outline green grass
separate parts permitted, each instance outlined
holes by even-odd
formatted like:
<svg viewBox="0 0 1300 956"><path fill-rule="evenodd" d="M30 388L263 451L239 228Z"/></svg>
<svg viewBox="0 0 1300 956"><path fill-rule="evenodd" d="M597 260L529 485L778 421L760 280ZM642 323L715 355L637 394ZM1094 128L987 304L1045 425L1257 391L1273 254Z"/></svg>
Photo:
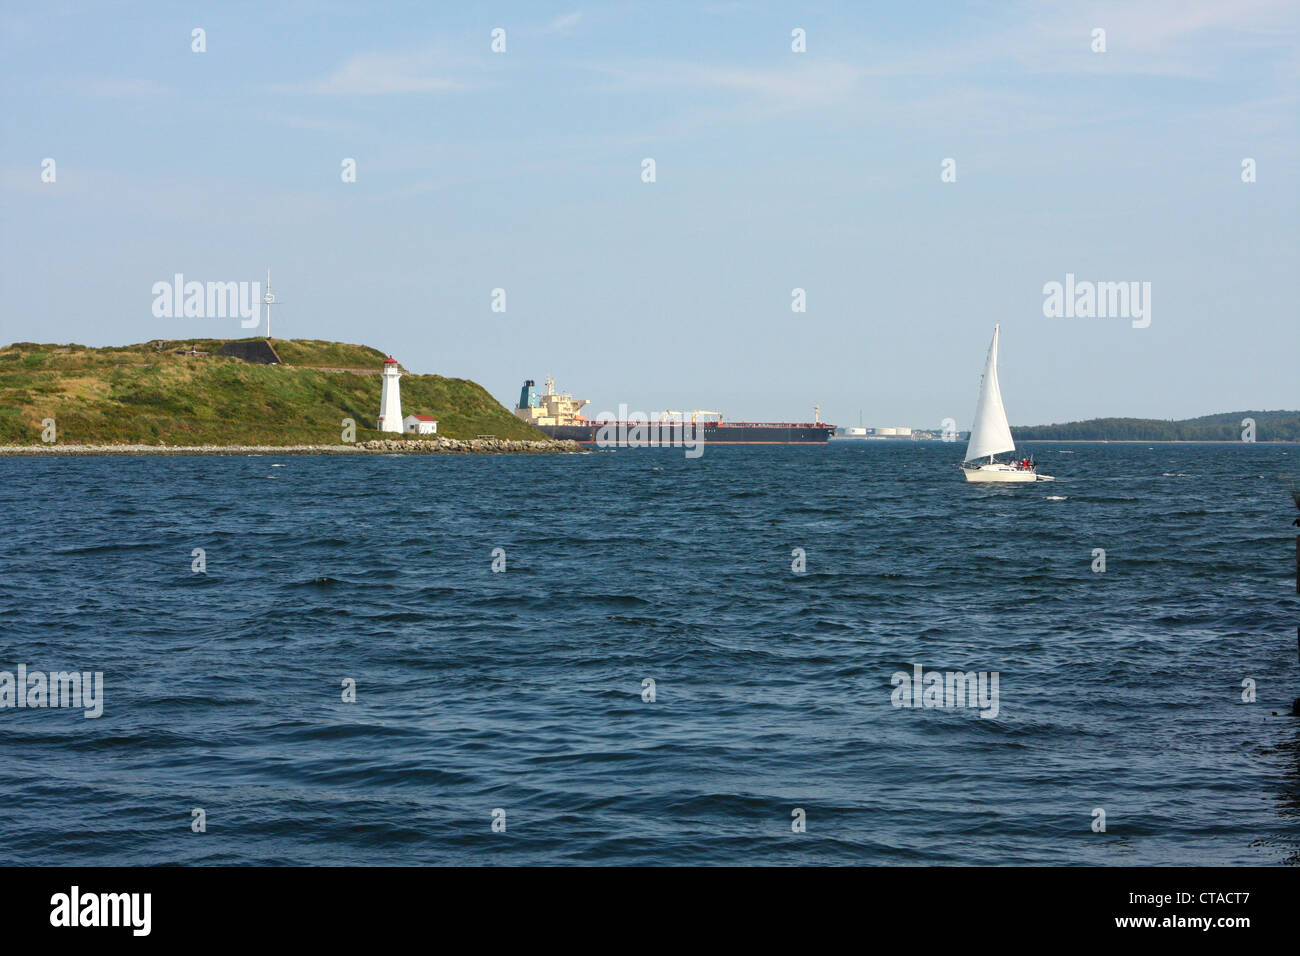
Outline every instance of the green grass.
<svg viewBox="0 0 1300 956"><path fill-rule="evenodd" d="M343 368L379 368L386 358L385 353L370 347L318 340L276 340L273 344L285 365L308 367Z"/></svg>
<svg viewBox="0 0 1300 956"><path fill-rule="evenodd" d="M357 441L386 436L374 429L381 387L380 376L320 371L324 368L380 368L385 354L367 346L310 340L274 341L284 366L263 366L215 355L225 341L200 339L104 348L26 343L0 348L0 444L39 444L43 418L55 418L59 443L236 444L280 445L340 443L343 418L355 420ZM439 436L464 439L487 433L503 439L546 439L543 433L520 421L473 381L430 375L405 375L401 381L403 413L429 414L439 419ZM203 357L174 354L183 347L211 353Z"/></svg>

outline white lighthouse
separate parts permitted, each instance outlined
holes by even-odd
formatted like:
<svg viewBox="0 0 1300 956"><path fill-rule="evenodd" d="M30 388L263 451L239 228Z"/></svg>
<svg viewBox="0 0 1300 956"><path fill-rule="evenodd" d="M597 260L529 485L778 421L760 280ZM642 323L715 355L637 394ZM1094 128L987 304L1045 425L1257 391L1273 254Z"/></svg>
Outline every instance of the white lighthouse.
<svg viewBox="0 0 1300 956"><path fill-rule="evenodd" d="M399 380L402 374L396 360L390 355L384 363L382 377L381 409L376 429L385 432L403 433L403 420L400 401Z"/></svg>

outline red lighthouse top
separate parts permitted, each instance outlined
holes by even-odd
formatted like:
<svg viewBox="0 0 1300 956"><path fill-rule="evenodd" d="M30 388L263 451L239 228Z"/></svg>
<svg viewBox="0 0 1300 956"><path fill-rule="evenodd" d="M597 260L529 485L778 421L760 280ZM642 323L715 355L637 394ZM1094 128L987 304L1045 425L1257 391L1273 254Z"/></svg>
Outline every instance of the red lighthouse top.
<svg viewBox="0 0 1300 956"><path fill-rule="evenodd" d="M397 360L390 355L384 362L385 365L396 365L398 364Z"/></svg>

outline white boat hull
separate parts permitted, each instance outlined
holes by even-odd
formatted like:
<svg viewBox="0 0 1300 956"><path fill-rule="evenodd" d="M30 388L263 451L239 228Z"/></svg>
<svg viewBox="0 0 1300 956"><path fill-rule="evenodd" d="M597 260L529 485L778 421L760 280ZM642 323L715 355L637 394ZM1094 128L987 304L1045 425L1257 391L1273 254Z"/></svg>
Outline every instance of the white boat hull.
<svg viewBox="0 0 1300 956"><path fill-rule="evenodd" d="M1017 483L1054 480L1051 476L1041 475L1030 469L1018 468L1005 464L996 463L973 466L963 464L963 473L967 482L984 483Z"/></svg>

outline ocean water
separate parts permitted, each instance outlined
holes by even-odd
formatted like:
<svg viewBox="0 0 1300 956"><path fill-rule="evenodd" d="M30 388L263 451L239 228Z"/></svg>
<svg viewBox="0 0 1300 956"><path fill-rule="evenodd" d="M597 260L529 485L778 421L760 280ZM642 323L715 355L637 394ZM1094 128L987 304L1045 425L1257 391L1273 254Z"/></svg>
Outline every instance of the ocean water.
<svg viewBox="0 0 1300 956"><path fill-rule="evenodd" d="M670 449L559 456L0 459L0 670L103 672L103 716L89 720L77 709L0 709L0 862L7 864L1295 864L1300 858L1300 721L1283 716L1299 693L1294 509L1279 474L1300 475L1296 446L1037 444L1050 483L990 489L961 482L956 445L872 442L813 447L709 447L698 461ZM973 708L897 708L892 675L916 668L998 673L997 717ZM1094 548L1106 549L1106 571L1093 572ZM1243 703L1243 680L1255 681L1256 702ZM195 808L205 811L206 832L192 832ZM505 572L492 571L495 548L504 549Z"/></svg>

